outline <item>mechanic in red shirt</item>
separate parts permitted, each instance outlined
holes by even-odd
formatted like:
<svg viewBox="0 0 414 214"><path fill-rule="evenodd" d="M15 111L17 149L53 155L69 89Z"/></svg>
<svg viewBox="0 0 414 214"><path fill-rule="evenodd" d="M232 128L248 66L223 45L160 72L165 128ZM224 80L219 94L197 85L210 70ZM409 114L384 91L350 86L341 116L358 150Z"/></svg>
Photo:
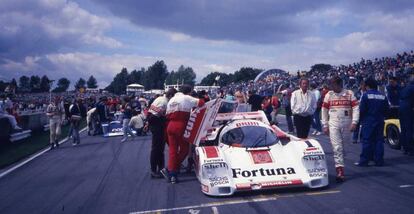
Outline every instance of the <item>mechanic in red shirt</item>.
<svg viewBox="0 0 414 214"><path fill-rule="evenodd" d="M183 85L180 90L180 92L177 92L169 101L167 105L166 116L168 121L167 130L167 135L169 147L168 169L162 169L161 172L163 176L167 178L169 182L173 183L173 184L178 182L177 175L179 167L184 159L186 158L189 151L189 143L185 141L183 136L187 123L189 119L192 108L197 107L204 105L204 100L198 99L191 96L190 95L192 91L192 87L188 85Z"/></svg>

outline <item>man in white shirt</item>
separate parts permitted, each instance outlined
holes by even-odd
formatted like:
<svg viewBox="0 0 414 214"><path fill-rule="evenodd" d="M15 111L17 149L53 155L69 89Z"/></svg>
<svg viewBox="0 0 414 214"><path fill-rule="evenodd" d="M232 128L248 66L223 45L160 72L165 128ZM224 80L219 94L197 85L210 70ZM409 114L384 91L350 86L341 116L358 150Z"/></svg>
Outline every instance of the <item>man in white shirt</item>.
<svg viewBox="0 0 414 214"><path fill-rule="evenodd" d="M166 113L167 121L168 119L167 131L169 150L168 169L161 170L161 173L173 184L178 182L177 178L177 174L182 161L186 158L189 151L189 143L185 141L183 135L188 121L190 117L190 113L194 107L199 107L204 105L204 100L198 99L193 97L189 95L192 91L191 86L183 85L180 90L180 92L177 92L169 101L167 105Z"/></svg>
<svg viewBox="0 0 414 214"><path fill-rule="evenodd" d="M151 178L158 178L162 177L160 170L164 168L165 164L164 156L164 152L166 139L165 140L166 134L166 112L168 101L175 95L176 91L174 88L170 88L165 95L157 98L153 101L148 111L148 121L149 127L152 133L152 142L150 158L151 172Z"/></svg>
<svg viewBox="0 0 414 214"><path fill-rule="evenodd" d="M309 84L309 79L302 78L299 82L300 88L292 93L291 100L291 107L293 115L294 123L296 130L297 137L302 138L307 138L310 128L312 120L312 116L316 109L316 99L313 93L308 90Z"/></svg>

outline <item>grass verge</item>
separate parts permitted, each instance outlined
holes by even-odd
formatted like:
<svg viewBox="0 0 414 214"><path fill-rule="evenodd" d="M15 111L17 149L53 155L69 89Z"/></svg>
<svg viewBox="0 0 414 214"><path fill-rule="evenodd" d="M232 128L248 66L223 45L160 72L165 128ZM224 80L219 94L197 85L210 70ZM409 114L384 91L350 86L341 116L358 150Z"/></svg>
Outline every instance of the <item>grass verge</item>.
<svg viewBox="0 0 414 214"><path fill-rule="evenodd" d="M23 140L17 142L11 143L0 143L0 169L4 168L25 158L37 152L42 149L43 149L49 145L49 131L38 131L36 132L32 132L32 136ZM68 136L69 129L70 125L62 126L62 134L60 139L63 139ZM86 119L81 121L80 129L83 129L86 125Z"/></svg>

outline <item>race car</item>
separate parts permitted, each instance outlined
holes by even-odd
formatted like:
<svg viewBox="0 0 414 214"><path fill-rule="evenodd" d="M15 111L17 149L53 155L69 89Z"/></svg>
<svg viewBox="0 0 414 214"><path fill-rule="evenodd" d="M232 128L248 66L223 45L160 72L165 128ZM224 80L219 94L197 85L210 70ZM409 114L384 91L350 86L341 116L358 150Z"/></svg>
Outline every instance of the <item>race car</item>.
<svg viewBox="0 0 414 214"><path fill-rule="evenodd" d="M217 99L209 102L204 106L194 110L191 115L184 136L194 147L193 157L195 162L195 173L201 185L201 190L204 194L214 196L228 196L240 191L251 191L276 188L297 187L320 188L328 185L328 171L324 152L321 146L315 139L299 139L282 131L279 127L270 125L263 111L251 112L237 112L238 103Z"/></svg>

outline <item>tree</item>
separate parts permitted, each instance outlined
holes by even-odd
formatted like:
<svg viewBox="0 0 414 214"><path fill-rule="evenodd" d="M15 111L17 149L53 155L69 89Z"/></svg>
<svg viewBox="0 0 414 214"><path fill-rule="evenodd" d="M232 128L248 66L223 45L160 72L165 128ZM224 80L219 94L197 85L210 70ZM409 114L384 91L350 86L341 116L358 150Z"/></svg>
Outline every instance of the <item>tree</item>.
<svg viewBox="0 0 414 214"><path fill-rule="evenodd" d="M164 89L164 86L165 80L168 75L167 67L164 62L163 60L155 62L152 66L149 67L145 73L144 78L145 80L144 85L146 90L155 89Z"/></svg>
<svg viewBox="0 0 414 214"><path fill-rule="evenodd" d="M180 84L184 83L185 84L194 85L195 83L196 75L191 67L185 67L182 65L181 65L178 70L177 72L171 71L173 72L169 73L165 80L166 84Z"/></svg>
<svg viewBox="0 0 414 214"><path fill-rule="evenodd" d="M60 78L57 83L57 86L54 90L53 88L53 92L64 92L68 89L70 85L70 81L66 78Z"/></svg>
<svg viewBox="0 0 414 214"><path fill-rule="evenodd" d="M110 85L105 88L105 90L107 90L112 93L118 94L118 95L122 94L126 92L126 87L128 84L128 78L129 74L128 73L127 68L122 68L121 72L116 75Z"/></svg>
<svg viewBox="0 0 414 214"><path fill-rule="evenodd" d="M74 86L76 90L78 90L82 88L85 88L86 82L83 78L78 78L80 79L76 82Z"/></svg>
<svg viewBox="0 0 414 214"><path fill-rule="evenodd" d="M92 74L87 81L87 88L92 88L94 89L98 87L97 82L97 81Z"/></svg>
<svg viewBox="0 0 414 214"><path fill-rule="evenodd" d="M230 84L233 80L233 74L229 74L217 72L212 72L202 79L200 85L202 85L211 86L215 84L220 86L224 86Z"/></svg>
<svg viewBox="0 0 414 214"><path fill-rule="evenodd" d="M316 71L322 72L326 72L330 70L332 70L333 67L329 64L324 64L320 63L322 64L316 64L312 66L311 65L311 69L312 70L308 71L312 73Z"/></svg>
<svg viewBox="0 0 414 214"><path fill-rule="evenodd" d="M127 84L129 85L130 84L143 84L144 80L145 68L141 68L141 70L133 70L128 76Z"/></svg>
<svg viewBox="0 0 414 214"><path fill-rule="evenodd" d="M44 76L42 76L40 83L40 91L43 92L48 92L50 89L50 85L51 81L49 79L45 74Z"/></svg>
<svg viewBox="0 0 414 214"><path fill-rule="evenodd" d="M0 92L3 92L6 88L8 84L9 83L3 82L5 81L0 81Z"/></svg>
<svg viewBox="0 0 414 214"><path fill-rule="evenodd" d="M40 92L40 82L41 80L39 76L35 75L34 75L30 77L30 91L33 92Z"/></svg>
<svg viewBox="0 0 414 214"><path fill-rule="evenodd" d="M30 90L30 78L26 76L21 76L19 79L19 91L24 92L29 92Z"/></svg>
<svg viewBox="0 0 414 214"><path fill-rule="evenodd" d="M254 80L256 76L262 72L262 70L261 69L257 69L249 67L243 67L239 69L241 70L235 72L234 75L234 82L246 82L250 80Z"/></svg>

